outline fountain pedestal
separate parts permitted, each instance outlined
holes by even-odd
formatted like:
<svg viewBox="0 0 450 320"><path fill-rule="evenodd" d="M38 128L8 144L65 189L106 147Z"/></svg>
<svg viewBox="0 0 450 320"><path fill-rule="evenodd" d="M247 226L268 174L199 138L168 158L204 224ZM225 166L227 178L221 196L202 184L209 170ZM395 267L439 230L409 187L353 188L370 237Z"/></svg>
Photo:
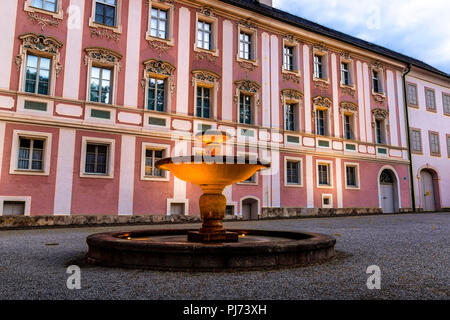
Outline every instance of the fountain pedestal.
<svg viewBox="0 0 450 320"><path fill-rule="evenodd" d="M203 223L201 228L197 231L192 231L188 232L188 241L205 243L210 242L238 242L238 234L234 232L227 232L223 226L222 222L225 216L226 205L227 199L222 193L224 187L218 186L203 185L201 186L204 193L200 198L199 201L200 212Z"/></svg>

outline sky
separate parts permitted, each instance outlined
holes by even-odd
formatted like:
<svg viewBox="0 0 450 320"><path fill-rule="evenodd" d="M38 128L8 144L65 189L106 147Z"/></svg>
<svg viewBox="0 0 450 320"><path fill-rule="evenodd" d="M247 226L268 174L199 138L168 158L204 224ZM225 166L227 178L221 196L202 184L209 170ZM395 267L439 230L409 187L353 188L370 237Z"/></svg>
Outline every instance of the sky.
<svg viewBox="0 0 450 320"><path fill-rule="evenodd" d="M273 0L274 7L328 27L367 41L383 46L392 50L420 60L440 70L450 74L450 0L319 0Z"/></svg>

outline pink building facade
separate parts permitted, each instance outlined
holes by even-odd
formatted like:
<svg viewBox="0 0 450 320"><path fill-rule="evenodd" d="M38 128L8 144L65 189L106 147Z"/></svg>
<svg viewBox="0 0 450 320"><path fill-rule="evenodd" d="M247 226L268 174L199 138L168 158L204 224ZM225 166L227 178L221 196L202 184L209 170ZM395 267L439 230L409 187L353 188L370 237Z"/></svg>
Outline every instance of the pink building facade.
<svg viewBox="0 0 450 320"><path fill-rule="evenodd" d="M8 0L0 3L3 18L0 23L5 45L0 50L0 214L51 215L130 215L175 214L198 215L200 188L156 169L153 162L161 157L200 153L193 137L197 132L210 128L225 130L234 137L226 153L264 156L272 162L272 171L257 174L247 181L228 187L224 192L228 200L227 212L255 219L263 208L382 208L384 212L408 211L412 208L409 165L407 123L404 103L403 76L407 63L395 57L303 28L293 21L286 21L266 14L270 7L251 2L245 7L226 1L78 0L16 1ZM450 206L447 199L441 207Z"/></svg>

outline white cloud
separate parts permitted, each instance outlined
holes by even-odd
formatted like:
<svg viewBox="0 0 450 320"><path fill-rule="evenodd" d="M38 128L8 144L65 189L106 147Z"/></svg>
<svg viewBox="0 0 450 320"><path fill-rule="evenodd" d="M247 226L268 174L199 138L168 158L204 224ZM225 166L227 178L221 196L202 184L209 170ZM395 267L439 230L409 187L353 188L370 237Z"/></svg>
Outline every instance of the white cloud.
<svg viewBox="0 0 450 320"><path fill-rule="evenodd" d="M450 74L450 20L448 16L450 9L450 0L390 0L348 0L344 1L330 0L313 1L309 0L273 0L273 6L337 30L389 48L428 63Z"/></svg>

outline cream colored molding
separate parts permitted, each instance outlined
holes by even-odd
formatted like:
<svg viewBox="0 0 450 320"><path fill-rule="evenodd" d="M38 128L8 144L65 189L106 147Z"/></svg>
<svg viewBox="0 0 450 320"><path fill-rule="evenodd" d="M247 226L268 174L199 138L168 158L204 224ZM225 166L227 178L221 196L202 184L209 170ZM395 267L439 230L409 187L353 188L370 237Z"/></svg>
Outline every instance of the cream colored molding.
<svg viewBox="0 0 450 320"><path fill-rule="evenodd" d="M91 15L89 18L88 26L94 28L98 28L110 30L115 33L121 34L122 32L121 16L122 10L122 0L116 0L116 14L115 19L116 25L113 27L98 23L95 22L95 20L96 0L91 0L92 2L92 6ZM89 0L84 0L87 1Z"/></svg>
<svg viewBox="0 0 450 320"><path fill-rule="evenodd" d="M154 49L159 53L159 57L161 57L162 53L166 53L169 49L175 45L174 30L174 21L175 17L174 13L175 7L175 1L169 0L147 0L146 2L148 5L148 23L147 30L145 36L150 48ZM167 37L165 38L155 37L150 34L151 18L151 12L152 8L156 8L167 11L167 23L166 27Z"/></svg>
<svg viewBox="0 0 450 320"><path fill-rule="evenodd" d="M196 29L194 42L194 46L193 48L194 52L202 53L206 55L211 55L217 57L219 56L219 43L218 36L219 28L218 19L219 18L215 17L213 9L209 7L202 7L200 12L196 12L195 29ZM197 30L199 21L203 21L211 24L212 33L211 36L212 46L212 50L209 50L197 47L198 41L198 34Z"/></svg>
<svg viewBox="0 0 450 320"><path fill-rule="evenodd" d="M62 20L63 19L63 15L62 0L60 0L56 1L56 8L55 12L50 11L32 6L32 1L34 0L25 0L24 3L24 11L28 13L29 17L31 12L32 13L38 13L48 15L56 19ZM56 25L56 27L59 23L59 20Z"/></svg>
<svg viewBox="0 0 450 320"><path fill-rule="evenodd" d="M49 95L55 95L56 79L59 75L63 67L60 61L60 48L64 45L60 41L52 37L48 37L41 35L37 35L33 33L28 33L18 37L22 42L19 49L19 54L15 57L15 62L17 69L20 73L19 80L19 90L24 91L25 83L26 59L28 54L32 54L43 57L50 58L51 60L50 80Z"/></svg>

